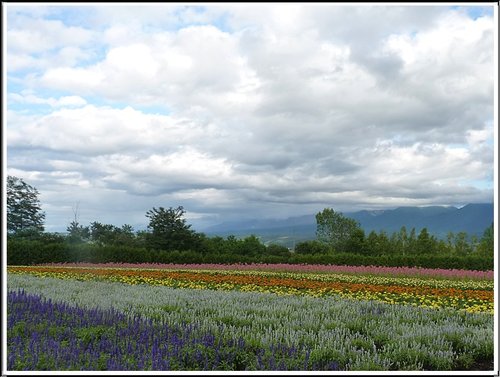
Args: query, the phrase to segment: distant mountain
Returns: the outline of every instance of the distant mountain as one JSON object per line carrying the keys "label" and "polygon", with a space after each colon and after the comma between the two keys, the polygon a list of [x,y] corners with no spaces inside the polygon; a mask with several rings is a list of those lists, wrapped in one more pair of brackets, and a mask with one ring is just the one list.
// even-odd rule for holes
{"label": "distant mountain", "polygon": [[[485,229],[493,222],[494,214],[494,208],[492,203],[481,203],[479,204],[469,204],[461,208],[440,206],[418,207],[401,207],[389,210],[376,210],[372,211],[366,210],[355,212],[345,212],[344,216],[352,218],[359,222],[366,234],[372,231],[384,231],[390,234],[399,230],[404,225],[409,232],[414,227],[418,233],[425,226],[429,232],[439,238],[445,238],[448,232],[456,233],[461,231],[481,237]],[[302,240],[315,239],[316,224],[315,215],[306,215],[298,217],[292,217],[285,219],[253,219],[244,221],[223,223],[204,229],[203,232],[210,236],[218,235],[225,237],[232,234],[238,237],[243,237],[253,234],[260,237],[265,242],[275,242],[290,246]]]}
{"label": "distant mountain", "polygon": [[365,232],[384,230],[390,234],[399,230],[404,224],[409,232],[410,228],[415,228],[417,232],[426,227],[428,231],[438,237],[445,237],[448,232],[456,232],[464,231],[471,235],[481,236],[486,228],[493,222],[494,209],[493,204],[482,203],[484,204],[469,204],[459,209],[455,207],[443,207],[439,206],[425,207],[402,207],[373,214],[368,211],[363,211],[351,213],[347,213],[344,215],[359,221]]}

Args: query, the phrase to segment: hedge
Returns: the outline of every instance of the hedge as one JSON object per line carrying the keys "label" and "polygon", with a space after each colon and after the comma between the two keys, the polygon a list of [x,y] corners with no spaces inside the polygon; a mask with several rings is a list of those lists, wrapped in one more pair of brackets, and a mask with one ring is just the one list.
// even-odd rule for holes
{"label": "hedge", "polygon": [[119,246],[100,246],[92,244],[74,244],[55,242],[44,242],[36,240],[24,240],[8,239],[7,244],[7,265],[29,265],[45,263],[81,262],[102,263],[113,262],[136,263],[213,263],[220,264],[243,263],[276,263],[309,264],[358,265],[388,266],[392,267],[407,266],[412,267],[481,270],[493,270],[493,259],[474,255],[461,256],[451,255],[389,255],[373,256],[349,253],[305,254],[276,255],[264,254],[252,256],[227,253],[219,254],[204,254],[194,251],[169,251]]}

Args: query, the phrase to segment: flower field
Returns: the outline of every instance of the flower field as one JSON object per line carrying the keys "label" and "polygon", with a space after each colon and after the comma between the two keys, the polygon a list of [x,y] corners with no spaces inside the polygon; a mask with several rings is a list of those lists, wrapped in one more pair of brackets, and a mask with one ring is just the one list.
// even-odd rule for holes
{"label": "flower field", "polygon": [[[291,272],[343,273],[352,274],[369,274],[393,276],[403,276],[438,277],[464,279],[489,279],[493,280],[493,271],[460,270],[458,269],[435,269],[416,267],[397,267],[363,266],[330,265],[298,264],[272,264],[252,263],[250,264],[231,264],[223,266],[224,270],[278,271]],[[156,269],[179,270],[185,269],[192,270],[220,270],[222,265],[216,264],[177,264],[143,263],[138,264],[126,263],[108,263],[100,264],[79,262],[81,263],[57,263],[45,264],[45,266],[66,267],[91,267],[114,268],[133,268]]]}
{"label": "flower field", "polygon": [[391,269],[371,267],[346,269],[342,266],[327,266],[330,270],[281,265],[263,265],[252,268],[209,265],[78,265],[8,266],[8,370],[359,370],[493,370],[493,276],[467,272],[399,270],[391,275]]}

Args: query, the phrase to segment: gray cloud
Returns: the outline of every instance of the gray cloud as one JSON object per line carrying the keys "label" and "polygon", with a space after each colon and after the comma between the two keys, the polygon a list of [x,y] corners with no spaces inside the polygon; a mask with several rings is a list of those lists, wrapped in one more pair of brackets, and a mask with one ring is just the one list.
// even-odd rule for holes
{"label": "gray cloud", "polygon": [[[82,220],[145,225],[145,212],[153,206],[185,206],[192,221],[201,224],[241,217],[280,217],[312,213],[330,205],[340,210],[393,207],[400,205],[456,205],[493,200],[493,19],[487,16],[474,19],[447,6],[411,6],[259,5],[244,6],[172,7],[127,7],[53,8],[30,12],[8,8],[8,80],[17,84],[8,88],[6,129],[8,152],[7,173],[21,176],[39,189],[47,212],[48,229],[64,229],[73,216],[72,206],[81,201]],[[42,40],[35,49],[25,42],[29,36]]]}

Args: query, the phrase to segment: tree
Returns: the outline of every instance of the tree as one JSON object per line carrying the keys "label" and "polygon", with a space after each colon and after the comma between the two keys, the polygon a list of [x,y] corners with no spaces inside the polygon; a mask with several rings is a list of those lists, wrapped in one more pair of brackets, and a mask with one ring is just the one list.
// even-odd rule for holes
{"label": "tree", "polygon": [[68,233],[67,240],[71,243],[80,243],[88,241],[91,235],[90,230],[88,226],[85,227],[79,224],[78,218],[79,202],[77,202],[75,208],[72,208],[74,215],[74,219],[66,229]]}
{"label": "tree", "polygon": [[407,249],[411,254],[416,253],[417,246],[416,248],[417,241],[416,232],[416,231],[414,227],[413,227],[410,232],[410,234],[407,239]]}
{"label": "tree", "polygon": [[124,245],[131,246],[136,244],[136,238],[135,236],[133,227],[129,224],[123,224],[121,228],[119,228],[115,227],[115,233],[114,231],[115,236],[114,240],[113,240],[116,245]]}
{"label": "tree", "polygon": [[66,229],[68,233],[67,240],[71,243],[80,243],[88,241],[90,237],[90,230],[88,226],[84,226],[80,225],[76,220],[71,222],[67,229]]}
{"label": "tree", "polygon": [[434,251],[434,247],[435,241],[433,237],[431,237],[426,227],[422,228],[417,238],[416,243],[416,250],[415,250],[417,254],[432,254]]}
{"label": "tree", "polygon": [[406,226],[403,225],[400,229],[400,230],[397,234],[396,240],[398,253],[402,253],[402,255],[405,255],[407,251],[408,247],[408,236]]}
{"label": "tree", "polygon": [[365,239],[365,233],[363,229],[359,228],[358,228],[354,230],[349,238],[346,242],[346,250],[349,252],[360,254],[365,254],[366,250]]}
{"label": "tree", "polygon": [[491,257],[493,257],[494,245],[494,233],[493,222],[484,232],[480,242],[477,248],[477,252],[481,255]]}
{"label": "tree", "polygon": [[190,229],[191,225],[187,224],[184,218],[185,210],[180,206],[175,209],[171,207],[167,209],[160,207],[158,209],[154,208],[146,213],[146,217],[150,219],[148,226],[149,233],[147,240],[148,247],[158,250],[165,250],[169,251],[176,250],[187,250],[197,246],[196,243],[197,238],[194,231]]}
{"label": "tree", "polygon": [[366,239],[366,247],[368,255],[382,255],[390,253],[391,245],[390,240],[385,231],[381,231],[377,234],[373,229],[369,234]]}
{"label": "tree", "polygon": [[99,222],[95,221],[90,224],[90,233],[92,241],[99,245],[112,245],[115,237],[115,233],[117,228],[113,225],[109,224],[103,224]]}
{"label": "tree", "polygon": [[329,246],[324,243],[320,242],[317,240],[307,240],[309,241],[304,241],[297,243],[295,247],[294,252],[298,254],[327,254],[330,250]]}
{"label": "tree", "polygon": [[266,246],[260,242],[259,238],[255,235],[250,235],[239,241],[235,250],[233,250],[234,253],[239,255],[252,256],[260,255],[264,254],[266,250]]}
{"label": "tree", "polygon": [[359,229],[359,223],[352,219],[343,216],[341,213],[337,212],[330,208],[325,208],[324,210],[316,215],[317,229],[316,234],[319,241],[326,243],[333,247],[334,250],[343,252],[347,251],[348,244],[348,240],[352,238],[354,233]]}
{"label": "tree", "polygon": [[456,254],[461,255],[466,255],[471,253],[472,252],[472,248],[468,240],[468,236],[466,232],[462,231],[456,234],[454,240],[454,249]]}
{"label": "tree", "polygon": [[41,211],[40,201],[38,197],[39,193],[36,188],[26,183],[23,179],[12,176],[7,176],[7,229],[9,233],[17,233],[21,231],[30,231],[44,232],[44,227],[45,213]]}
{"label": "tree", "polygon": [[267,246],[267,251],[265,252],[269,255],[278,256],[289,257],[290,253],[289,249],[285,246],[278,244],[271,244]]}

